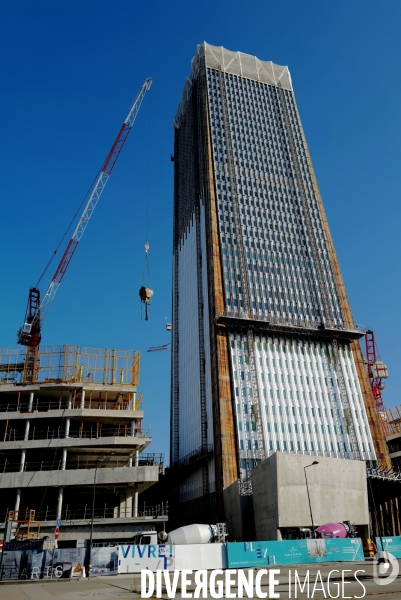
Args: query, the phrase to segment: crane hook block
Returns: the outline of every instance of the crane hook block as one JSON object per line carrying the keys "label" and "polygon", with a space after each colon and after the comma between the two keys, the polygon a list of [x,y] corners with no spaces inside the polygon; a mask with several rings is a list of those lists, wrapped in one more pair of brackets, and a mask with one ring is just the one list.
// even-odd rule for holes
{"label": "crane hook block", "polygon": [[146,286],[142,286],[139,291],[139,295],[142,303],[144,303],[146,307],[146,313],[145,320],[148,320],[148,305],[150,304],[150,300],[155,292],[149,288],[144,287]]}
{"label": "crane hook block", "polygon": [[150,288],[146,288],[145,286],[142,286],[139,291],[139,295],[143,303],[150,303],[150,299],[151,299],[154,293]]}

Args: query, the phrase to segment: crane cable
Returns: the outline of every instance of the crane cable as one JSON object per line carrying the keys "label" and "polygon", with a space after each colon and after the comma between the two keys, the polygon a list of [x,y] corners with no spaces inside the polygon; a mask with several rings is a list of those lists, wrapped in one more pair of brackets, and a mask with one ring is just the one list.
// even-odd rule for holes
{"label": "crane cable", "polygon": [[[147,190],[146,213],[146,241],[144,246],[145,250],[145,256],[143,269],[140,296],[143,289],[151,287],[149,261],[149,254],[148,254],[150,246],[148,241],[149,233],[149,218],[150,196],[150,167],[151,145],[151,91],[150,89],[149,98],[149,114],[148,119],[149,123],[148,128],[148,154],[147,177]],[[148,300],[146,300],[146,309],[145,313],[146,315],[145,320],[148,320]],[[142,298],[141,307],[141,321],[142,319],[142,308],[143,300]],[[145,278],[145,274],[147,274],[147,280],[144,284]]]}
{"label": "crane cable", "polygon": [[100,169],[94,179],[82,200],[70,222],[62,237],[61,238],[59,243],[50,258],[37,283],[35,287],[38,288],[41,281],[51,264],[60,247],[68,233],[77,216],[86,200],[94,185],[99,176],[101,169]]}
{"label": "crane cable", "polygon": [[144,266],[143,270],[142,279],[142,284],[144,284],[145,272],[147,273],[147,284],[150,288],[150,274],[148,252],[150,247],[148,242],[149,236],[149,218],[150,196],[150,167],[151,145],[151,104],[152,92],[150,89],[149,98],[149,115],[148,138],[148,149],[147,182],[147,191],[146,214],[146,233],[145,254]]}
{"label": "crane cable", "polygon": [[[147,194],[146,217],[146,233],[145,256],[145,261],[142,279],[143,283],[146,269],[148,274],[148,283],[150,287],[150,274],[148,260],[148,254],[149,246],[148,242],[149,220],[150,188],[150,145],[151,123],[151,90],[150,88],[149,98],[150,96],[149,105],[149,120],[148,143],[148,171]],[[68,225],[57,246],[50,257],[44,269],[37,282],[35,287],[38,288],[40,283],[50,266],[59,249],[86,200],[97,180],[104,165],[104,162],[96,175],[87,191]]]}

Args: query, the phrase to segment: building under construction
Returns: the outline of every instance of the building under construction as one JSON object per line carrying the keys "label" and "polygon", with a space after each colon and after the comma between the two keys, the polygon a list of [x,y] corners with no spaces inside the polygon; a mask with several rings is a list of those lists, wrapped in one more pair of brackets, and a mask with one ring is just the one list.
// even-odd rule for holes
{"label": "building under construction", "polygon": [[401,405],[400,405],[386,411],[387,415],[386,424],[387,422],[387,442],[389,449],[390,457],[392,461],[394,470],[401,473]]}
{"label": "building under construction", "polygon": [[33,367],[27,349],[0,350],[0,520],[3,524],[8,510],[18,511],[13,520],[25,513],[27,508],[35,511],[35,520],[41,522],[41,535],[53,535],[56,520],[61,519],[59,545],[69,544],[73,541],[89,539],[92,517],[94,524],[93,540],[97,542],[132,538],[135,530],[154,526],[159,529],[167,518],[167,505],[140,507],[138,495],[156,482],[163,467],[163,456],[146,452],[151,440],[150,434],[142,428],[144,414],[137,391],[140,362],[140,352],[70,346],[42,347],[36,353]]}
{"label": "building under construction", "polygon": [[174,174],[173,317],[171,420],[171,465],[174,471],[176,497],[180,522],[229,520],[231,507],[225,491],[238,481],[243,494],[248,489],[253,468],[276,451],[366,461],[370,466],[391,464],[359,343],[364,333],[354,323],[300,119],[288,68],[260,60],[256,57],[203,43],[198,46],[175,119]]}

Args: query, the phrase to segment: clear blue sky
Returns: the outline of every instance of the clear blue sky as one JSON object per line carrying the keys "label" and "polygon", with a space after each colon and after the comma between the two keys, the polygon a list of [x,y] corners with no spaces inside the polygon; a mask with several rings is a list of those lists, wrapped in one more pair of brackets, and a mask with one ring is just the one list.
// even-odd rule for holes
{"label": "clear blue sky", "polygon": [[169,159],[174,147],[172,121],[197,43],[204,41],[289,66],[301,115],[356,322],[373,328],[391,376],[384,394],[388,407],[400,403],[401,364],[400,272],[401,4],[398,0],[289,0],[173,2],[83,0],[15,0],[2,3],[0,10],[1,78],[1,264],[2,278],[0,346],[15,346],[17,328],[22,324],[29,285],[34,285],[107,153],[137,91],[147,76],[154,78],[151,97],[151,188],[149,233],[151,282],[155,291],[149,322],[141,321],[138,291],[142,281],[146,222],[149,97],[146,98],[133,130],[47,317],[43,332],[44,345],[68,343],[108,348],[139,349],[142,353],[141,387],[144,391],[145,422],[152,427],[154,439],[151,449],[168,453],[170,380],[170,352],[147,354],[148,347],[169,343],[164,317],[171,317],[171,277],[173,166]]}

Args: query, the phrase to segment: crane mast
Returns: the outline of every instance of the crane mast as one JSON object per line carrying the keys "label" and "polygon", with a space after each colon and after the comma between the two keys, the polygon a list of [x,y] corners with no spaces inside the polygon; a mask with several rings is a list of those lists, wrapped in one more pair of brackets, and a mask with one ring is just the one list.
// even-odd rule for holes
{"label": "crane mast", "polygon": [[374,333],[372,330],[368,330],[365,335],[366,353],[366,366],[377,411],[379,415],[384,437],[390,434],[387,418],[387,412],[385,406],[384,400],[382,395],[382,391],[385,387],[383,380],[388,378],[388,372],[387,365],[381,360],[377,346]]}
{"label": "crane mast", "polygon": [[34,287],[30,288],[26,313],[23,326],[18,330],[17,339],[19,344],[28,346],[25,361],[24,378],[28,381],[33,381],[35,372],[35,358],[37,354],[37,348],[41,340],[41,328],[44,319],[79,243],[91,218],[124,145],[133,126],[145,95],[152,85],[152,79],[147,77],[136,97],[109,153],[103,165],[91,192],[87,203],[50,283],[41,300],[39,288]]}

